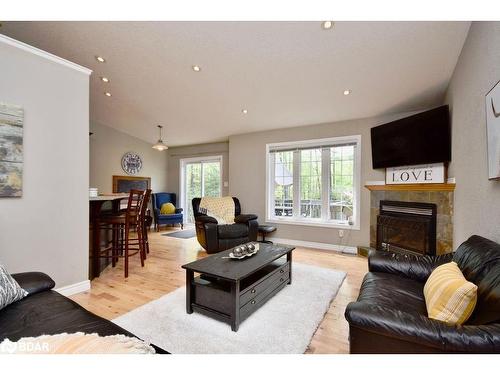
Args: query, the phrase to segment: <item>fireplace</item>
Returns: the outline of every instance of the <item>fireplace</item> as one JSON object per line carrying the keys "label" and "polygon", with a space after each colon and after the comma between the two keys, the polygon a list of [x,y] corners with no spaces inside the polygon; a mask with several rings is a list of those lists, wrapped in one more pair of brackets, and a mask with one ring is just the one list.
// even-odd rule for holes
{"label": "fireplace", "polygon": [[421,254],[436,255],[436,214],[437,208],[436,204],[431,203],[411,202],[380,200],[379,216],[377,216],[376,237],[376,244],[377,250],[387,250],[407,254]]}

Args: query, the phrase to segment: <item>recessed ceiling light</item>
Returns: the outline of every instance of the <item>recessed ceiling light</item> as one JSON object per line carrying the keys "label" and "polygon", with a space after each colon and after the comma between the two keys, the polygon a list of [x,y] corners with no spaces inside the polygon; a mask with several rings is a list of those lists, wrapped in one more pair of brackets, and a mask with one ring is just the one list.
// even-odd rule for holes
{"label": "recessed ceiling light", "polygon": [[104,63],[106,61],[103,57],[99,56],[97,56],[95,57],[98,62]]}
{"label": "recessed ceiling light", "polygon": [[111,97],[113,95],[109,92],[105,92],[104,94],[108,97]]}
{"label": "recessed ceiling light", "polygon": [[193,65],[192,67],[193,71],[198,72],[200,72],[201,71],[201,67],[197,65]]}
{"label": "recessed ceiling light", "polygon": [[344,90],[343,93],[345,96],[349,95],[351,92],[351,90]]}
{"label": "recessed ceiling light", "polygon": [[109,83],[110,80],[106,77],[102,77],[100,78],[101,80],[102,81],[106,83]]}
{"label": "recessed ceiling light", "polygon": [[248,110],[246,109],[242,109],[242,113],[245,114],[249,113],[248,112]]}
{"label": "recessed ceiling light", "polygon": [[333,21],[324,21],[322,24],[322,28],[326,30],[331,29],[333,27],[334,23]]}

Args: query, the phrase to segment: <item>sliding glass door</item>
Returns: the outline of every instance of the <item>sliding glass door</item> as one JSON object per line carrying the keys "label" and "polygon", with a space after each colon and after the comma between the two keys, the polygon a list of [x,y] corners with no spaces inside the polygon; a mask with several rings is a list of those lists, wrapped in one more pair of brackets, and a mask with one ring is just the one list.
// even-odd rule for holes
{"label": "sliding glass door", "polygon": [[191,202],[193,198],[206,196],[211,197],[217,197],[221,196],[222,160],[222,156],[215,156],[211,157],[181,159],[181,195],[185,216],[185,220],[190,223],[194,222],[192,206]]}

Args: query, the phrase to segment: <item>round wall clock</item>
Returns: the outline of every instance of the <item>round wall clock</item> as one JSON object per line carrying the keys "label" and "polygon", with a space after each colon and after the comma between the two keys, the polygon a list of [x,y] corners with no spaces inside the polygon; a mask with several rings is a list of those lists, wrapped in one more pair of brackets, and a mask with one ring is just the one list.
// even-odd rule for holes
{"label": "round wall clock", "polygon": [[121,163],[122,167],[123,170],[128,174],[132,175],[136,174],[141,170],[142,166],[142,161],[141,157],[137,154],[133,152],[127,152],[127,153],[123,155]]}

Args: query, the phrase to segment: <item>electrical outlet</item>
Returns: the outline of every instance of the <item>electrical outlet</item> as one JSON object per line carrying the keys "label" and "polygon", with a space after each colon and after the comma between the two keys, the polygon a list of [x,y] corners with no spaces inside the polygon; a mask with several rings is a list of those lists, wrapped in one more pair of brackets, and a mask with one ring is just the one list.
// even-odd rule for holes
{"label": "electrical outlet", "polygon": [[341,228],[338,232],[339,237],[342,238],[344,237],[344,230],[342,229]]}

